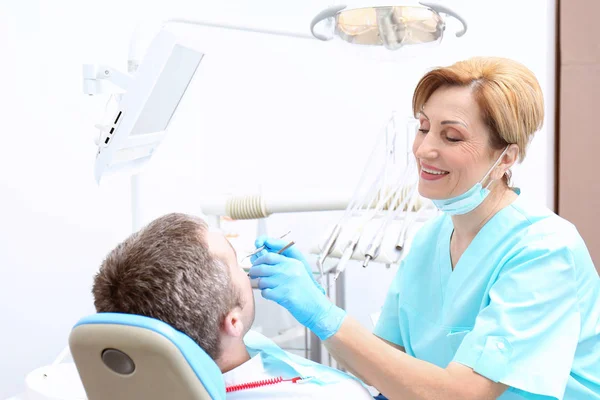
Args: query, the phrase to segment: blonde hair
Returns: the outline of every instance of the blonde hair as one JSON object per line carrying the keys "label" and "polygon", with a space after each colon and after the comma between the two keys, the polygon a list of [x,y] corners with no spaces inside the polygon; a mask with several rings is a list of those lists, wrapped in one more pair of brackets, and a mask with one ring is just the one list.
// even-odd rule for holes
{"label": "blonde hair", "polygon": [[437,68],[429,72],[421,78],[415,90],[413,98],[413,112],[416,117],[432,94],[441,87],[455,86],[460,87],[471,87],[474,98],[481,110],[483,120],[491,132],[490,145],[495,149],[501,149],[510,144],[517,144],[519,148],[519,162],[525,158],[527,148],[535,132],[539,130],[543,124],[544,112],[543,94],[535,75],[523,65],[511,59],[491,57],[476,57],[467,60],[458,62],[448,67]]}

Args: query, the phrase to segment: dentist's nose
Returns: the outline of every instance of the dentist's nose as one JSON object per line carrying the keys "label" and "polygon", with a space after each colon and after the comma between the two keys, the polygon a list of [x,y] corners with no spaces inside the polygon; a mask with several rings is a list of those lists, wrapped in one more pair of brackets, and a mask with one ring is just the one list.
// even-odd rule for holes
{"label": "dentist's nose", "polygon": [[420,134],[415,139],[413,147],[413,153],[417,159],[435,159],[438,155],[438,143],[431,131],[424,135]]}

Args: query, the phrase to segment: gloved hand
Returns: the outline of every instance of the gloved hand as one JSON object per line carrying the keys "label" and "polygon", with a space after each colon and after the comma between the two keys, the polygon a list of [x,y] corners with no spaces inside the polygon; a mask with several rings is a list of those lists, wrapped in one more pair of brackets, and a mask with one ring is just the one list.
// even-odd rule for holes
{"label": "gloved hand", "polygon": [[268,253],[254,260],[248,275],[253,279],[258,279],[258,285],[263,297],[276,302],[285,308],[303,325],[310,329],[322,340],[326,340],[338,331],[346,315],[345,311],[334,305],[316,286],[314,281],[307,272],[302,262],[296,259],[273,253]]}
{"label": "gloved hand", "polygon": [[[256,249],[264,245],[266,249],[251,257],[251,261],[253,264],[255,260],[264,255],[270,252],[277,253],[290,242],[283,239],[278,239],[270,238],[264,235],[260,235],[255,242]],[[315,286],[325,295],[325,290],[314,278],[311,266],[300,250],[298,249],[296,245],[292,245],[283,252],[282,255],[302,262],[308,274],[311,278]]]}

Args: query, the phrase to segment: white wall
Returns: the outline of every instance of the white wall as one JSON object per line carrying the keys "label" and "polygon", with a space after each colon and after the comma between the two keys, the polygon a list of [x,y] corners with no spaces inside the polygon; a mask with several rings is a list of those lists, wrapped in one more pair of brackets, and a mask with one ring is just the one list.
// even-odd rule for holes
{"label": "white wall", "polygon": [[[3,133],[0,148],[0,272],[0,312],[4,315],[0,337],[4,350],[0,363],[0,398],[22,391],[24,374],[37,367],[50,363],[65,345],[70,328],[78,318],[94,311],[90,291],[92,278],[103,256],[130,231],[129,196],[127,181],[122,179],[96,186],[93,180],[93,124],[101,118],[105,99],[84,97],[81,92],[81,63],[102,62],[124,69],[129,40],[135,21],[154,22],[169,16],[187,16],[305,32],[310,19],[327,1],[295,2],[260,1],[250,2],[236,1],[216,6],[207,2],[83,1],[5,0],[0,3],[0,115]],[[452,45],[410,61],[391,63],[351,60],[322,43],[184,27],[176,28],[205,42],[207,55],[170,129],[170,133],[143,178],[144,216],[147,220],[168,211],[196,212],[204,194],[256,189],[299,190],[306,187],[346,189],[354,184],[376,133],[392,110],[408,111],[412,89],[421,74],[430,66],[447,64],[472,55],[498,55],[514,58],[528,65],[540,79],[550,111],[545,126],[533,142],[527,161],[515,171],[516,183],[540,201],[553,206],[554,3],[548,0],[523,1],[477,1],[462,9],[471,30],[463,39],[450,41]],[[385,288],[395,271],[374,267],[364,270],[351,266],[347,277],[348,310],[369,327],[367,316],[382,304]],[[312,214],[305,216],[280,215],[272,218],[268,228],[274,233],[292,228],[298,241],[308,244],[336,216],[331,214]],[[446,2],[464,6],[469,1]]]}

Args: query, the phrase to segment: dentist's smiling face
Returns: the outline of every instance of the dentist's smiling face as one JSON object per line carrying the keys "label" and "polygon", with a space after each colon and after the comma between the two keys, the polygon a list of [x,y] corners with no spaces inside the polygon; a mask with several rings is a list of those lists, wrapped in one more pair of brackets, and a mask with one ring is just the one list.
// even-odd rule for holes
{"label": "dentist's smiling face", "polygon": [[502,152],[492,148],[490,142],[490,131],[483,121],[480,109],[472,95],[472,90],[468,87],[441,87],[432,94],[423,107],[419,117],[420,126],[413,145],[413,153],[416,159],[419,173],[419,193],[424,197],[431,199],[448,199],[465,193],[483,178]]}

